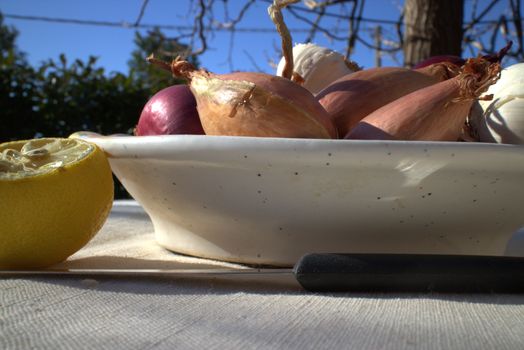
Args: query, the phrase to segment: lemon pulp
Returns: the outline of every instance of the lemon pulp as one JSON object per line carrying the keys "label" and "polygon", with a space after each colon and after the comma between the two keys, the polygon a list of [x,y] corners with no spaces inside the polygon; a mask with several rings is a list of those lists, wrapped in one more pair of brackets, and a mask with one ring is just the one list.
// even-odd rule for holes
{"label": "lemon pulp", "polygon": [[27,176],[32,176],[48,172],[52,170],[80,160],[93,151],[94,146],[90,144],[79,142],[74,139],[36,139],[21,143],[10,143],[16,148],[9,148],[8,144],[0,149],[4,148],[0,154],[0,179],[14,179]]}
{"label": "lemon pulp", "polygon": [[0,268],[33,268],[46,267],[64,260],[85,245],[100,229],[108,216],[113,200],[113,181],[110,167],[104,152],[95,145],[80,139],[43,138],[25,141],[17,141],[0,144]]}

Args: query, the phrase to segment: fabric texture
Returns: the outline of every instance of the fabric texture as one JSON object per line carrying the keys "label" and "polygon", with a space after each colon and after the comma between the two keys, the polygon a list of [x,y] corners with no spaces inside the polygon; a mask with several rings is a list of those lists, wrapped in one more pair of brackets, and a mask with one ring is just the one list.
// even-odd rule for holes
{"label": "fabric texture", "polygon": [[[366,294],[362,293],[318,294],[305,292],[293,283],[262,282],[209,279],[175,279],[167,276],[161,277],[60,277],[34,277],[0,278],[0,349],[386,349],[524,349],[524,295],[481,294],[477,295],[437,294]],[[96,237],[85,247],[59,266],[70,268],[244,268],[243,266],[179,255],[168,251],[156,244],[152,225],[147,216],[135,202],[116,202],[108,221]],[[518,248],[513,248],[512,255],[518,255]],[[515,247],[522,240],[515,238]]]}

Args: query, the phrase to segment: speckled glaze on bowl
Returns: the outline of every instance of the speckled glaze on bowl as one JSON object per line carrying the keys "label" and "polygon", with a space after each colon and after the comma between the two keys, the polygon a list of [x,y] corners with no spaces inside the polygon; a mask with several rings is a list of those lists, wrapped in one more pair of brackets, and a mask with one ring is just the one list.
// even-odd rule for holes
{"label": "speckled glaze on bowl", "polygon": [[134,137],[130,136],[102,136],[90,133],[81,133],[76,135],[97,144],[108,154],[113,171],[129,192],[144,208],[152,220],[158,242],[167,249],[186,254],[234,262],[288,266],[294,264],[301,255],[310,252],[373,252],[502,255],[512,234],[524,225],[524,146],[469,143],[287,139],[183,135]]}

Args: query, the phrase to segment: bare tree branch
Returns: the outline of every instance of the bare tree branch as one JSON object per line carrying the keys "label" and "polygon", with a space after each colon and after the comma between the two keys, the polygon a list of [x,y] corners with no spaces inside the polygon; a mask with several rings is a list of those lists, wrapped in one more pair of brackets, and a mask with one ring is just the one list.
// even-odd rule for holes
{"label": "bare tree branch", "polygon": [[248,51],[244,50],[243,51],[243,52],[249,60],[254,67],[255,67],[256,71],[261,72],[265,71],[259,66],[257,62]]}
{"label": "bare tree branch", "polygon": [[245,14],[248,10],[255,2],[255,0],[248,0],[243,6],[240,10],[236,18],[232,20],[229,19],[229,15],[227,15],[225,23],[221,23],[220,22],[219,27],[231,29],[235,27],[243,18]]}
{"label": "bare tree branch", "polygon": [[[387,55],[394,61],[403,56],[400,50],[404,45],[403,34],[406,30],[404,22],[404,13],[400,13],[397,20],[363,17],[364,9],[375,4],[361,0],[304,0],[300,3],[289,5],[286,9],[298,25],[289,28],[290,33],[304,33],[305,41],[310,42],[323,36],[336,47],[345,47],[345,54],[347,58],[357,50],[379,50],[381,55]],[[200,55],[212,48],[213,38],[220,32],[229,32],[229,45],[226,58],[230,69],[234,69],[235,52],[239,52],[235,46],[240,35],[247,33],[274,33],[274,29],[246,23],[247,15],[251,9],[260,4],[272,4],[274,0],[189,0],[188,14],[182,14],[179,18],[190,18],[189,23],[151,24],[143,23],[145,12],[151,1],[142,0],[137,18],[129,23],[124,21],[118,22],[36,16],[25,16],[13,14],[3,14],[7,19],[39,21],[73,25],[87,25],[146,30],[157,28],[172,31],[169,38],[164,39],[184,43],[189,48],[185,56]],[[471,15],[463,24],[462,51],[465,56],[496,53],[499,45],[508,41],[514,41],[515,45],[506,57],[515,61],[524,61],[524,33],[521,0],[491,0],[487,1],[469,0]],[[381,27],[380,41],[375,41],[372,31],[377,26]],[[500,6],[507,6],[507,13],[500,13]],[[262,69],[252,61],[257,70]],[[279,58],[282,51],[277,50]],[[181,53],[165,53],[175,55]]]}
{"label": "bare tree branch", "polygon": [[325,11],[325,7],[321,7],[319,12],[317,16],[311,26],[311,29],[308,35],[305,40],[307,42],[312,42],[320,25],[320,21],[321,21],[324,15]]}
{"label": "bare tree branch", "polygon": [[517,54],[522,56],[523,52],[523,32],[522,25],[521,8],[521,4],[520,0],[510,0],[510,3],[513,15],[513,21],[517,34],[518,45]]}
{"label": "bare tree branch", "polygon": [[[199,49],[192,51],[191,55],[197,55],[201,54],[207,50],[207,42],[206,37],[204,33],[205,28],[204,23],[204,17],[206,13],[207,7],[204,0],[200,0],[198,5],[199,11],[195,18],[195,25],[193,31],[192,37],[198,36],[201,46]],[[194,47],[194,39],[193,39],[191,47]]]}
{"label": "bare tree branch", "polygon": [[143,2],[137,19],[135,22],[134,27],[140,26],[139,25],[144,15],[146,7],[147,7],[149,0],[143,0]]}
{"label": "bare tree branch", "polygon": [[[349,20],[349,27],[350,29],[347,41],[348,43],[345,56],[346,58],[350,57],[354,50],[356,39],[357,41],[358,33],[359,29],[362,18],[363,9],[365,0],[360,0],[360,5],[358,0],[354,0],[354,4],[352,10]],[[358,15],[356,14],[357,8],[359,9]]]}
{"label": "bare tree branch", "polygon": [[492,0],[484,10],[476,17],[472,19],[470,23],[468,23],[464,29],[464,32],[466,32],[472,28],[481,21],[484,16],[488,14],[491,9],[500,1],[498,0]]}
{"label": "bare tree branch", "polygon": [[402,24],[404,21],[404,11],[402,8],[402,11],[397,22],[395,24],[396,33],[398,37],[399,42],[398,46],[401,48],[402,48],[404,44],[404,40],[403,39],[404,35],[402,31]]}
{"label": "bare tree branch", "polygon": [[[334,35],[331,31],[325,28],[321,27],[317,25],[316,30],[317,31],[321,32],[327,37],[333,40],[340,41],[345,41],[346,37]],[[309,19],[299,14],[295,11],[295,7],[288,7],[288,11],[296,18],[304,22],[309,25],[313,26],[315,24]]]}

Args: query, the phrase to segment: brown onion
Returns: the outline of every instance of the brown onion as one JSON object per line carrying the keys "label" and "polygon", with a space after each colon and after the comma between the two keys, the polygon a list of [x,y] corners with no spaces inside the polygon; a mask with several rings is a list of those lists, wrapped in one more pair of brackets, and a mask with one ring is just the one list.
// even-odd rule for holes
{"label": "brown onion", "polygon": [[160,90],[147,102],[142,111],[137,125],[134,132],[136,136],[155,135],[180,134],[205,134],[201,124],[196,107],[196,100],[187,85],[176,85]]}
{"label": "brown onion", "polygon": [[349,131],[363,118],[375,110],[409,93],[450,78],[456,74],[456,67],[447,63],[439,63],[416,70],[404,68],[387,67],[372,68],[356,72],[345,76],[337,80],[319,93],[316,97],[329,114],[335,125],[341,137]]}
{"label": "brown onion", "polygon": [[213,74],[204,70],[197,70],[188,61],[176,60],[168,65],[153,58],[148,58],[152,62],[170,69],[174,76],[185,78],[189,81],[191,90],[196,98],[198,111],[203,128],[208,135],[252,136],[302,138],[337,138],[336,130],[327,113],[310,92],[306,89],[288,79],[263,73],[239,72],[222,75]]}
{"label": "brown onion", "polygon": [[360,121],[345,137],[346,139],[403,140],[449,141],[457,141],[461,134],[469,111],[473,103],[491,84],[495,83],[499,76],[501,68],[499,63],[491,63],[485,59],[481,57],[467,60],[462,72],[456,77],[413,92],[394,101],[373,112]]}

